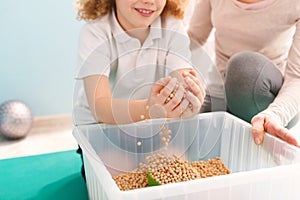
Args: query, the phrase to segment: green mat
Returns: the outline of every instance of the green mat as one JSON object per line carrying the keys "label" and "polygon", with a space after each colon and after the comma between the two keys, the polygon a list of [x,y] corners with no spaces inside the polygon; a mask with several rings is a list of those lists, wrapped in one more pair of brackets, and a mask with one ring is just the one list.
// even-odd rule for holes
{"label": "green mat", "polygon": [[83,200],[88,199],[88,197],[86,185],[82,178],[80,173],[81,163],[80,157],[75,150],[67,151],[40,155],[8,159],[0,160],[0,200],[12,200],[14,199],[19,200],[28,199],[32,200],[35,199],[42,200],[47,199],[51,200],[55,199],[57,200],[62,199]]}

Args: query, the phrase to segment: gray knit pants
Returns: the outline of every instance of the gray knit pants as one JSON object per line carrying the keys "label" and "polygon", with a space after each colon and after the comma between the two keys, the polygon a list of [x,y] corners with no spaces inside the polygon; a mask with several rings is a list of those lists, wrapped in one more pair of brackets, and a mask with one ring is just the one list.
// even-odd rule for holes
{"label": "gray knit pants", "polygon": [[[268,106],[274,99],[278,93],[283,83],[283,77],[281,73],[274,63],[272,62],[266,57],[256,52],[245,51],[236,54],[230,58],[226,67],[225,78],[225,92],[227,107],[228,111],[238,117],[246,121],[251,122],[252,117],[268,107]],[[292,127],[299,118],[299,113],[290,123],[287,127]]]}

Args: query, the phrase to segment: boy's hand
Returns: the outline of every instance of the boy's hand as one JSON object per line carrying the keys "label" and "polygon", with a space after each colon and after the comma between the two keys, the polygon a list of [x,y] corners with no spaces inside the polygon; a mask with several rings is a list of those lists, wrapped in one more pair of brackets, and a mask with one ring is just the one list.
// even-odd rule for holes
{"label": "boy's hand", "polygon": [[149,110],[149,114],[150,118],[174,118],[179,117],[182,115],[183,111],[187,109],[189,102],[186,100],[184,100],[185,90],[182,84],[178,82],[176,78],[166,77],[168,78],[162,78],[155,83],[154,84],[151,89],[150,96],[148,102]]}
{"label": "boy's hand", "polygon": [[[186,96],[189,101],[190,101],[190,106],[188,107],[192,108],[192,115],[199,113],[201,107],[204,101],[205,96],[206,94],[205,89],[203,85],[197,77],[197,75],[196,71],[192,70],[188,70],[190,71],[185,71],[182,73],[183,79],[184,77],[185,85],[188,87],[185,89],[189,90],[185,93],[187,94]],[[194,98],[195,96],[197,99],[197,100]]]}

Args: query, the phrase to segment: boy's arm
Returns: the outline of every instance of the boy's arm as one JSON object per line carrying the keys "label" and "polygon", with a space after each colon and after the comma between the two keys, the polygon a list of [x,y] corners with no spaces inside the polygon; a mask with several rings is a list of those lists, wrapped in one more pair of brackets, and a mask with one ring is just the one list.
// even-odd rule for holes
{"label": "boy's arm", "polygon": [[[176,78],[166,77],[167,78],[162,78],[153,84],[149,93],[149,98],[141,100],[126,100],[114,98],[112,97],[110,89],[109,80],[106,76],[95,75],[89,76],[84,79],[84,85],[90,109],[97,121],[109,124],[126,124],[152,118],[177,118],[181,116],[188,106],[188,100],[181,101],[184,95],[184,87],[181,85],[178,86],[178,82]],[[175,96],[174,94],[174,90],[176,90]],[[170,96],[172,92],[173,96]]]}
{"label": "boy's arm", "polygon": [[92,113],[97,121],[109,124],[123,124],[135,122],[148,118],[149,119],[147,108],[147,99],[143,100],[127,100],[112,98],[112,94],[110,88],[109,79],[105,76],[95,75],[93,76],[89,76],[84,79],[84,83],[85,89],[87,96],[88,102]]}

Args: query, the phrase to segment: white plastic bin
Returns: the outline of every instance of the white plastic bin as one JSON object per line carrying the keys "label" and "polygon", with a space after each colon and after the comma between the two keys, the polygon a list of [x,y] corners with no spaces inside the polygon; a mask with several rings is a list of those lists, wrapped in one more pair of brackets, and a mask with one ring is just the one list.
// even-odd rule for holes
{"label": "white plastic bin", "polygon": [[[258,146],[254,144],[251,133],[251,125],[225,112],[203,113],[189,120],[169,120],[161,119],[146,121],[122,126],[99,124],[79,126],[74,129],[73,134],[83,151],[88,190],[90,199],[130,200],[135,199],[176,199],[227,200],[285,200],[289,199],[300,200],[300,149],[292,146],[266,133],[263,145]],[[164,144],[159,133],[163,127],[172,131],[172,137],[167,149],[167,153],[174,154],[190,161],[213,159],[219,156],[232,173],[228,175],[206,178],[185,182],[176,183],[127,191],[120,191],[111,176],[138,168],[139,162],[145,162],[146,156],[156,153],[166,151]],[[141,142],[139,147],[136,142]]]}

